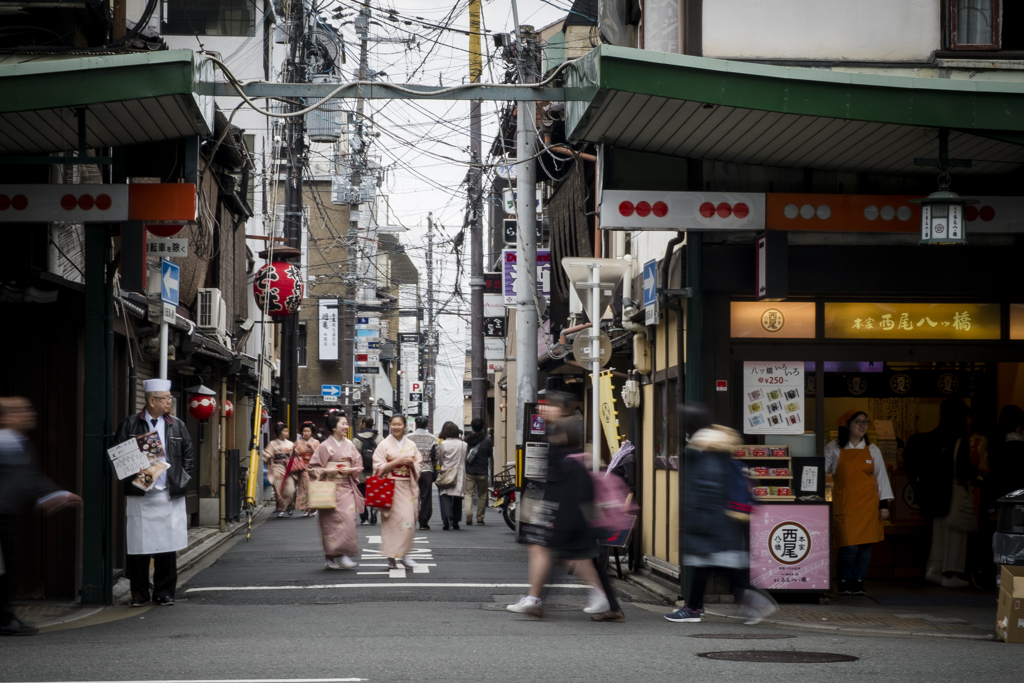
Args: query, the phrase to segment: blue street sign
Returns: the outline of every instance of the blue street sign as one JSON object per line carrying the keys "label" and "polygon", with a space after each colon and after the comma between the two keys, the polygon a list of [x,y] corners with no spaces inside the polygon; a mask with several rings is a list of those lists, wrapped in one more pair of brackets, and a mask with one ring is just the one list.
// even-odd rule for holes
{"label": "blue street sign", "polygon": [[321,388],[322,396],[340,396],[342,392],[342,389],[340,385],[322,385]]}
{"label": "blue street sign", "polygon": [[161,291],[161,301],[166,304],[177,306],[179,305],[180,279],[180,265],[166,259],[161,259],[161,277],[160,281]]}
{"label": "blue street sign", "polygon": [[356,324],[369,324],[369,317],[357,317]]}
{"label": "blue street sign", "polygon": [[657,300],[657,260],[652,260],[644,264],[643,271],[643,307],[653,306]]}
{"label": "blue street sign", "polygon": [[379,341],[375,342],[371,341],[372,342],[367,342],[368,346],[368,349],[373,350],[379,350],[380,348],[380,343]]}

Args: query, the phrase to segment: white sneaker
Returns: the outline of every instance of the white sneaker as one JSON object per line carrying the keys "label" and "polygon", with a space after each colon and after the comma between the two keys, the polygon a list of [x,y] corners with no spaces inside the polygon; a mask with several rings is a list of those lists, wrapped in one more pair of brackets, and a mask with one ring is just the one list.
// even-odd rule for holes
{"label": "white sneaker", "polygon": [[589,604],[583,611],[588,614],[600,614],[610,610],[610,606],[609,601],[604,593],[591,588]]}
{"label": "white sneaker", "polygon": [[412,568],[418,565],[413,559],[405,557],[401,557],[403,558],[399,558],[399,562],[407,568]]}
{"label": "white sneaker", "polygon": [[282,511],[281,511],[277,513],[277,517],[279,518],[283,518],[285,515],[286,514]]}
{"label": "white sneaker", "polygon": [[342,556],[339,562],[341,567],[345,569],[352,569],[356,567],[357,563],[347,556]]}
{"label": "white sneaker", "polygon": [[327,560],[325,564],[325,568],[331,570],[337,570],[342,569],[334,558]]}
{"label": "white sneaker", "polygon": [[523,596],[516,604],[506,606],[508,611],[527,614],[531,616],[541,616],[543,613],[542,602],[540,599],[529,596]]}
{"label": "white sneaker", "polygon": [[740,615],[745,625],[755,625],[761,622],[765,618],[774,613],[777,609],[777,604],[773,598],[767,594],[752,590],[745,590],[743,594],[743,604],[740,611]]}
{"label": "white sneaker", "polygon": [[968,581],[963,580],[955,576],[951,577],[945,577],[941,579],[940,585],[944,587],[967,587],[970,585]]}

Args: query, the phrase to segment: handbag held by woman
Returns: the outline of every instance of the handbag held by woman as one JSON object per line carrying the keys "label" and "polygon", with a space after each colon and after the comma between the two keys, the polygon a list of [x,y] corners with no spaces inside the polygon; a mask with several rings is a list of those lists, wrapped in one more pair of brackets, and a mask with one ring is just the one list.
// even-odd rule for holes
{"label": "handbag held by woman", "polygon": [[311,509],[332,509],[336,508],[336,483],[328,480],[321,480],[318,476],[317,479],[310,481],[308,489],[308,501],[307,506]]}
{"label": "handbag held by woman", "polygon": [[458,469],[453,467],[442,469],[436,481],[437,486],[440,488],[447,488],[452,486],[456,483],[458,476]]}
{"label": "handbag held by woman", "polygon": [[366,479],[365,486],[365,504],[370,507],[388,509],[392,507],[395,485],[393,479],[380,478],[375,476],[371,476]]}

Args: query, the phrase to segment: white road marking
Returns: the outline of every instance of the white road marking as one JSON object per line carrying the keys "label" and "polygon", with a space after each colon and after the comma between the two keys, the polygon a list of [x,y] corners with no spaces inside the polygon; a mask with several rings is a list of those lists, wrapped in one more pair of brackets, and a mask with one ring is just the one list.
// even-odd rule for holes
{"label": "white road marking", "polygon": [[[370,571],[366,572],[357,572],[358,575],[389,575],[390,571],[384,571],[380,572],[374,571]],[[387,565],[382,565],[385,566]]]}
{"label": "white road marking", "polygon": [[400,568],[390,569],[389,574],[390,578],[406,579],[406,571],[404,567],[398,567]]}
{"label": "white road marking", "polygon": [[[102,683],[345,683],[365,681],[370,679],[352,678],[326,678],[324,679],[179,679],[136,681],[106,681]],[[64,683],[101,683],[90,681],[69,681]]]}
{"label": "white road marking", "polygon": [[[427,582],[385,583],[373,582],[375,583],[324,584],[302,585],[213,587],[188,588],[185,593],[257,591],[290,590],[342,589],[363,588],[398,587],[433,588],[530,588],[529,583],[431,583]],[[547,588],[585,589],[589,586],[585,584],[546,584]],[[186,683],[233,683],[229,681],[194,681]],[[147,681],[146,683],[179,683],[162,681]],[[109,682],[113,683],[127,683],[125,682]]]}
{"label": "white road marking", "polygon": [[413,574],[429,574],[429,567],[433,565],[418,564],[412,568]]}
{"label": "white road marking", "polygon": [[[359,567],[386,567],[389,566],[385,563],[380,564],[366,563],[360,563]],[[418,562],[416,566],[431,567],[438,566],[435,564],[424,564]]]}
{"label": "white road marking", "polygon": [[375,536],[367,536],[367,542],[370,544],[378,544],[382,543],[380,534]]}

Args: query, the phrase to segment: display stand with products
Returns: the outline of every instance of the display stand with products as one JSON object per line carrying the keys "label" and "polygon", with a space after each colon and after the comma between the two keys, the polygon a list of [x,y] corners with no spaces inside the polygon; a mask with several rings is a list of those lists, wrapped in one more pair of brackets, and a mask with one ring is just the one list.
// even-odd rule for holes
{"label": "display stand with products", "polygon": [[[757,502],[764,501],[791,502],[795,500],[795,492],[792,485],[793,475],[789,447],[784,445],[775,446],[765,445],[763,446],[741,446],[734,451],[734,457],[741,461],[746,475],[759,483],[750,489]],[[760,486],[761,481],[767,482]]]}

